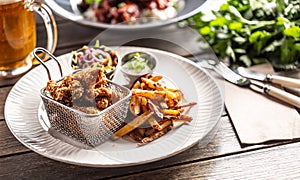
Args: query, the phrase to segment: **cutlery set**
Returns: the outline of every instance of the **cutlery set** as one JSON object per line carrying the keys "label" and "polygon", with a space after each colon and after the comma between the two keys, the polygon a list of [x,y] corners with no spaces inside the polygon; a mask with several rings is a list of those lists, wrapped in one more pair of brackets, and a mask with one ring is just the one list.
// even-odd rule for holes
{"label": "cutlery set", "polygon": [[233,70],[237,72],[237,73],[244,77],[260,81],[266,82],[283,85],[284,86],[296,88],[300,88],[300,80],[298,79],[281,76],[274,75],[261,73],[259,72],[253,71],[243,67],[239,67]]}
{"label": "cutlery set", "polygon": [[242,87],[247,87],[257,92],[266,94],[270,96],[274,97],[282,101],[292,105],[300,109],[300,97],[287,92],[281,89],[265,83],[264,82],[272,83],[295,88],[300,88],[300,80],[298,79],[280,76],[268,74],[265,74],[249,70],[245,68],[240,67],[233,70],[228,67],[222,62],[215,60],[202,60],[197,62],[197,64],[204,68],[212,69],[220,75],[226,80],[232,83]]}

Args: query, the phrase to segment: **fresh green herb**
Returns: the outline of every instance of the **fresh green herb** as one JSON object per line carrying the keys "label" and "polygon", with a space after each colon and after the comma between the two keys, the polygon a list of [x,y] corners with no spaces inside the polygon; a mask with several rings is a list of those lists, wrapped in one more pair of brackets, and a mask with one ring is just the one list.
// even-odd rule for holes
{"label": "fresh green herb", "polygon": [[141,71],[145,68],[147,63],[148,63],[148,60],[145,59],[141,57],[139,53],[135,53],[137,54],[129,61],[128,66],[129,69],[132,70],[137,73]]}
{"label": "fresh green herb", "polygon": [[233,0],[227,0],[227,2],[221,6],[218,11],[212,11],[215,17],[209,20],[205,20],[205,15],[201,12],[192,17],[188,20],[189,24],[198,31],[204,37],[220,59],[229,58],[231,64],[240,64],[248,66],[255,64],[263,63],[268,61],[278,68],[289,68],[286,66],[295,66],[300,60],[300,7],[299,0],[243,0],[239,1]]}
{"label": "fresh green herb", "polygon": [[98,40],[96,40],[94,47],[100,47],[100,41]]}
{"label": "fresh green herb", "polygon": [[139,52],[135,53],[133,57],[132,57],[124,64],[124,68],[125,68],[131,72],[135,73],[136,74],[143,73],[141,72],[147,71],[153,67],[152,64],[149,64],[147,59],[142,56],[141,55],[142,54],[138,53]]}
{"label": "fresh green herb", "polygon": [[84,1],[88,4],[93,4],[94,3],[98,5],[101,4],[102,0],[86,0]]}

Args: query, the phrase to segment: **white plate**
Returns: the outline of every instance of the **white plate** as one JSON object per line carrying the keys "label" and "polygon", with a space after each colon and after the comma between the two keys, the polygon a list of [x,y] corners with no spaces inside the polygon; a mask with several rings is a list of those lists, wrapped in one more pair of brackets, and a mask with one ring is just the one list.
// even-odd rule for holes
{"label": "white plate", "polygon": [[[140,50],[150,52],[158,58],[159,62],[155,72],[162,74],[170,78],[182,91],[186,99],[191,102],[196,101],[197,105],[190,110],[189,115],[193,117],[193,121],[189,124],[181,126],[171,131],[166,135],[151,143],[144,146],[139,147],[134,143],[122,139],[115,141],[109,141],[93,149],[84,149],[56,138],[51,135],[48,131],[47,120],[44,115],[39,94],[39,90],[46,85],[47,79],[48,81],[46,70],[41,66],[36,67],[20,79],[12,89],[7,98],[5,106],[5,117],[8,127],[16,138],[23,144],[30,149],[40,154],[49,158],[68,163],[87,166],[104,167],[113,167],[126,166],[146,163],[169,157],[179,153],[198,143],[199,145],[204,144],[204,140],[215,128],[218,123],[222,113],[224,101],[222,93],[215,80],[204,70],[189,60],[174,54],[157,50],[145,48],[138,48]],[[68,74],[72,70],[69,66],[70,58],[70,53],[57,58],[62,62],[62,69]],[[59,72],[55,62],[51,60],[46,63],[51,69],[53,79],[59,79]],[[115,49],[121,56],[128,52],[137,50],[136,47],[120,47]],[[120,80],[117,74],[116,81]]]}
{"label": "white plate", "polygon": [[112,24],[97,22],[90,20],[86,18],[80,13],[78,12],[76,4],[81,1],[79,0],[45,0],[46,4],[55,12],[61,16],[65,18],[78,23],[84,25],[100,28],[106,28],[122,30],[131,30],[151,28],[162,26],[177,22],[188,18],[194,15],[202,10],[204,10],[202,7],[206,0],[185,0],[184,6],[183,9],[178,12],[177,16],[174,16],[176,17],[165,20],[157,21],[153,21],[148,23],[131,25],[123,24]]}

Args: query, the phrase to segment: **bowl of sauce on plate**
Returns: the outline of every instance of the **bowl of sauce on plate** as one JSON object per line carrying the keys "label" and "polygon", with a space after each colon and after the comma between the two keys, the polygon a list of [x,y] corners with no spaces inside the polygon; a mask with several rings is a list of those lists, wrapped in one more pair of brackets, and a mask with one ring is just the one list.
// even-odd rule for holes
{"label": "bowl of sauce on plate", "polygon": [[149,73],[152,73],[157,65],[157,58],[152,54],[147,52],[135,51],[136,52],[132,52],[125,54],[121,60],[121,71],[127,80],[129,84],[132,84],[136,79]]}

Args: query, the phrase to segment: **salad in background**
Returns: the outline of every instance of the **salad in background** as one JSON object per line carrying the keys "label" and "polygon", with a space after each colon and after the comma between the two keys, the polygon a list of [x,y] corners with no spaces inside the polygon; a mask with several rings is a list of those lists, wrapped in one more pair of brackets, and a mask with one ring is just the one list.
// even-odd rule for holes
{"label": "salad in background", "polygon": [[236,64],[248,66],[268,62],[272,63],[273,67],[278,70],[285,69],[293,69],[299,67],[300,55],[300,7],[299,0],[244,0],[240,1],[232,0],[228,0],[222,5],[218,11],[212,11],[214,17],[207,20],[205,14],[201,12],[188,19],[189,25],[196,29],[204,37],[220,59],[229,59],[230,64]]}
{"label": "salad in background", "polygon": [[149,17],[156,19],[163,20],[175,17],[178,11],[184,2],[184,0],[84,0],[78,5],[78,9],[83,13],[83,15],[87,18],[95,21],[112,24],[121,23],[126,22],[124,23],[134,24],[138,18],[142,18]]}

